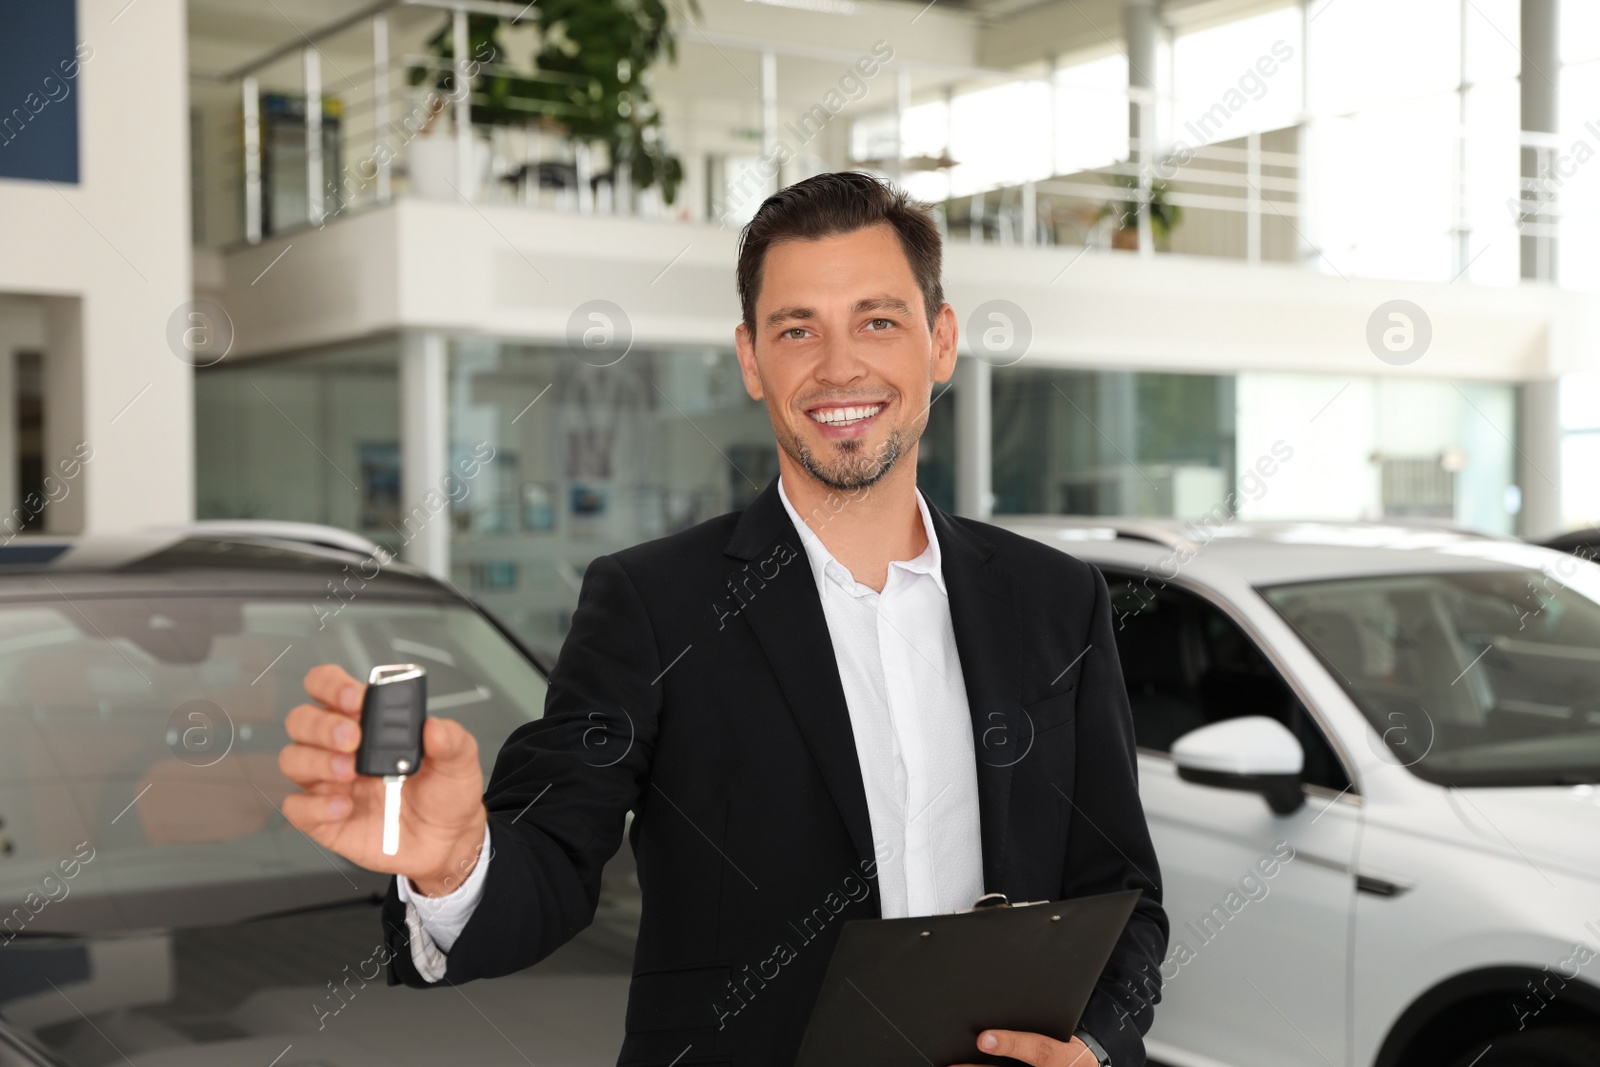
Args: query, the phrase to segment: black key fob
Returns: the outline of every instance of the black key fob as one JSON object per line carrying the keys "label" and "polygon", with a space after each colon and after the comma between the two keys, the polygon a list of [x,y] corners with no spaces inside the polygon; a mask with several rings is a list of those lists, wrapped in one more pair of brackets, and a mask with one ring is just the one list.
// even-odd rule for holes
{"label": "black key fob", "polygon": [[373,776],[411,775],[417,771],[423,758],[422,735],[426,714],[426,671],[417,664],[397,664],[373,667],[361,709],[361,741],[356,754],[355,768],[358,774]]}

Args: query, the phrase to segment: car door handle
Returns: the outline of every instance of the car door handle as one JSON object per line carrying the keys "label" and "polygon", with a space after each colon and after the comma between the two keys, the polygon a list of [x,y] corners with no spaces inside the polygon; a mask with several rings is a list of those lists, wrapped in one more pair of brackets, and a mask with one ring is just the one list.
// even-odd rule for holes
{"label": "car door handle", "polygon": [[1355,876],[1355,891],[1387,898],[1397,897],[1414,888],[1413,883],[1372,873],[1357,872]]}

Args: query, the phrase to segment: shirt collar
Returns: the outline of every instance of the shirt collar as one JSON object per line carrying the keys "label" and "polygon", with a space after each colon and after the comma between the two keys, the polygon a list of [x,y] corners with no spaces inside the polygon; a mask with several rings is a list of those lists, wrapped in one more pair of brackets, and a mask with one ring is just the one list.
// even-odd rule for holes
{"label": "shirt collar", "polygon": [[[816,534],[797,512],[787,496],[780,473],[777,489],[780,500],[802,540],[819,594],[825,598],[829,587],[835,578],[853,592],[858,585],[844,566],[838,562]],[[941,594],[948,595],[942,573],[942,554],[929,509],[918,488],[914,493],[927,541],[927,547],[913,559],[892,561],[889,565],[914,573],[931,575]]]}

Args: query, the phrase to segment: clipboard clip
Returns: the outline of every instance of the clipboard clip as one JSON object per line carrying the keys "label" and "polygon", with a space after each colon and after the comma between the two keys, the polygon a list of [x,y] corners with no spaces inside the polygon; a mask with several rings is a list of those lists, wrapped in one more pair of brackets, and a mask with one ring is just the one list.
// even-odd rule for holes
{"label": "clipboard clip", "polygon": [[962,909],[957,913],[967,913],[999,908],[1025,907],[1039,904],[1048,903],[1048,901],[1030,901],[1011,903],[1005,894],[998,892],[990,892],[981,896],[970,909]]}

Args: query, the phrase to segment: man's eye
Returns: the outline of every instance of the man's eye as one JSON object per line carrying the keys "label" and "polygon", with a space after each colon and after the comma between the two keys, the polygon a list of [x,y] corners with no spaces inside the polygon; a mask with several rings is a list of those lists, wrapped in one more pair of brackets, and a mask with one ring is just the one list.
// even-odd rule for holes
{"label": "man's eye", "polygon": [[[894,325],[893,321],[885,318],[876,318],[869,321],[868,326],[875,331],[883,328],[889,328]],[[881,328],[877,324],[882,324]]]}
{"label": "man's eye", "polygon": [[791,327],[782,332],[780,336],[798,340],[807,331],[801,327]]}

